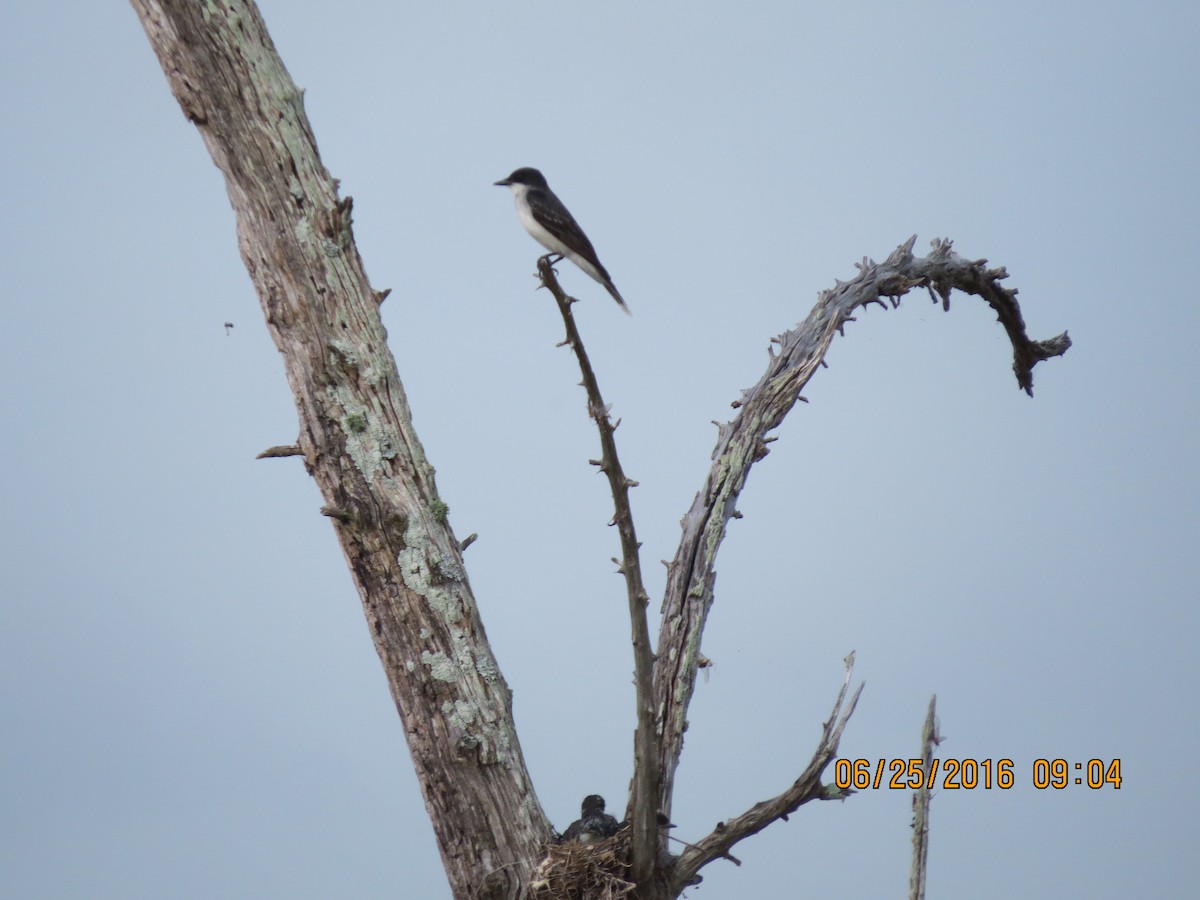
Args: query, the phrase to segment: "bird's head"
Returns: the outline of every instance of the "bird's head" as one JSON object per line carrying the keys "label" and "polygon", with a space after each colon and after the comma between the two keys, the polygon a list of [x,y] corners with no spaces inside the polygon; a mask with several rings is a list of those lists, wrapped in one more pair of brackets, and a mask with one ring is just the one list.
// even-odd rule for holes
{"label": "bird's head", "polygon": [[605,811],[606,804],[604,798],[599,795],[589,795],[583,799],[581,806],[581,817],[585,818],[591,815],[599,814]]}
{"label": "bird's head", "polygon": [[497,186],[510,186],[523,185],[529,187],[536,187],[544,189],[548,186],[545,178],[537,168],[523,167],[517,169],[504,179],[493,183]]}

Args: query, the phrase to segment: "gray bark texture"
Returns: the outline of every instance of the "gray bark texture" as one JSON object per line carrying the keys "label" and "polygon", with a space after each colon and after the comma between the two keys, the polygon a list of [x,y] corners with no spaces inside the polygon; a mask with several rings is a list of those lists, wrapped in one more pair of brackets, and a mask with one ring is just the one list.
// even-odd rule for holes
{"label": "gray bark texture", "polygon": [[184,115],[196,126],[224,178],[236,217],[239,249],[258,294],[271,335],[281,353],[300,416],[299,451],[319,487],[353,577],[400,717],[451,887],[456,898],[519,897],[552,832],[534,792],[512,721],[510,692],[493,657],[431,467],[412,426],[409,408],[379,314],[380,296],[371,288],[351,234],[351,200],[339,200],[335,183],[321,162],[298,89],[289,77],[253,3],[182,0],[132,0]]}
{"label": "gray bark texture", "polygon": [[[429,462],[419,442],[378,310],[386,294],[372,290],[352,237],[350,198],[339,199],[335,182],[321,163],[298,88],[291,81],[251,0],[131,0],[184,114],[195,125],[222,174],[236,215],[239,247],[284,364],[300,417],[297,443],[268,448],[263,458],[301,456],[319,487],[357,589],[399,714],[451,888],[457,900],[596,897],[596,892],[554,892],[549,883],[607,884],[603,896],[664,900],[678,896],[710,861],[737,861],[730,848],[810,801],[847,797],[821,781],[862,689],[849,693],[854,654],[847,657],[845,678],[810,764],[789,788],[716,826],[677,857],[667,853],[657,816],[669,813],[697,670],[708,663],[700,651],[704,625],[715,597],[715,558],[753,464],[767,455],[771,434],[797,402],[832,341],[859,306],[895,306],[910,289],[923,288],[948,310],[952,289],[977,296],[992,306],[1012,343],[1018,386],[1032,394],[1032,367],[1070,347],[1066,332],[1047,341],[1030,341],[1013,291],[1001,287],[1006,271],[956,256],[949,241],[935,241],[928,257],[915,257],[911,238],[880,264],[864,258],[856,278],[824,292],[804,322],[774,339],[765,374],[738,400],[734,419],[720,425],[711,470],[684,519],[681,543],[670,568],[656,648],[650,645],[646,596],[626,477],[618,459],[614,429],[563,293],[546,258],[538,266],[543,281],[556,297],[581,368],[603,454],[595,463],[610,480],[628,595],[638,708],[629,809],[631,826],[595,853],[545,853],[553,831],[537,799],[513,725],[510,692],[494,659],[463,567],[462,546],[450,530]],[[576,858],[616,866],[610,870],[568,872]]]}
{"label": "gray bark texture", "polygon": [[822,292],[805,321],[773,339],[767,368],[761,379],[732,405],[739,411],[731,421],[720,424],[709,475],[682,522],[683,536],[669,569],[656,655],[655,694],[661,727],[661,805],[669,813],[675,773],[682,750],[687,711],[695,686],[703,629],[714,599],[716,556],[752,466],[770,452],[771,435],[798,401],[804,401],[801,392],[820,365],[834,337],[841,333],[857,309],[875,304],[885,308],[897,306],[902,296],[914,289],[923,289],[948,312],[953,289],[979,297],[994,309],[1014,348],[1013,370],[1019,386],[1032,396],[1032,369],[1039,361],[1063,355],[1072,344],[1066,332],[1042,342],[1028,339],[1015,291],[1000,284],[1009,276],[1003,268],[987,268],[987,259],[967,260],[956,255],[949,240],[934,240],[928,257],[913,255],[914,235],[880,263],[863,258],[857,277]]}
{"label": "gray bark texture", "polygon": [[924,900],[928,862],[929,816],[932,795],[931,774],[934,750],[941,740],[937,730],[936,695],[930,701],[926,719],[923,726],[921,743],[922,747],[921,762],[923,774],[922,786],[915,790],[912,801],[913,809],[912,829],[913,857],[910,873],[909,900]]}

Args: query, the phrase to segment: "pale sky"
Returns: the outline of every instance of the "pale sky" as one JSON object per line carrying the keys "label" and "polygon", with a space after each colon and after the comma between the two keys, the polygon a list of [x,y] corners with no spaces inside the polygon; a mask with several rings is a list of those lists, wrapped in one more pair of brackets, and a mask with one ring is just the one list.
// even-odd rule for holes
{"label": "pale sky", "polygon": [[[567,264],[560,269],[615,416],[652,594],[661,595],[664,569],[730,403],[763,372],[769,338],[803,320],[819,291],[917,233],[921,253],[936,236],[1010,271],[1032,338],[1070,331],[1075,347],[1035,370],[1035,398],[1018,391],[1004,333],[982,302],[957,295],[948,315],[915,293],[896,311],[867,310],[845,331],[750,480],[718,563],[717,595],[703,649],[716,663],[697,688],[672,817],[687,840],[791,784],[809,759],[852,649],[867,688],[840,747],[843,758],[877,760],[914,756],[929,695],[938,694],[944,759],[1014,759],[1014,789],[937,791],[931,811],[929,898],[1192,897],[1196,863],[1200,432],[1193,272],[1200,243],[1200,7],[1193,3],[392,3],[265,0],[266,23],[304,99],[326,166],[354,199],[355,236],[375,287],[393,289],[383,314],[416,420],[459,537],[480,533],[465,557],[487,630],[514,696],[518,729],[541,802],[561,829],[593,791],[623,807],[633,753],[632,663],[608,489],[587,462],[598,447],[552,300],[532,279],[539,248],[519,227],[509,192],[491,184],[522,164],[539,167],[587,231],[635,315],[624,317],[600,287]],[[129,5],[75,1],[0,8],[3,305],[0,598],[0,896],[16,898],[449,898],[404,739],[330,522],[299,459],[254,461],[259,450],[296,438],[296,411],[237,248],[224,182],[174,100]],[[881,790],[803,809],[705,869],[699,899],[904,897],[908,885],[910,794]],[[1121,789],[1034,789],[1036,758],[1122,760]]]}

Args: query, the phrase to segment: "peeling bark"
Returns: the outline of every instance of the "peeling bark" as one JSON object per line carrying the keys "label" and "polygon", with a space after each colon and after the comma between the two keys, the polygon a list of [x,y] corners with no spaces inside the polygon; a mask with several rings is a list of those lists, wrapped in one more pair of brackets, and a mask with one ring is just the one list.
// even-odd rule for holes
{"label": "peeling bark", "polygon": [[[357,589],[398,710],[443,861],[455,898],[518,898],[552,831],[534,792],[512,721],[510,692],[492,655],[434,476],[411,421],[411,415],[378,311],[384,293],[372,290],[353,239],[350,198],[338,199],[336,184],[322,164],[303,108],[302,93],[289,78],[253,3],[132,0],[184,115],[197,127],[224,179],[236,215],[239,250],[260,298],[271,335],[281,353],[299,413],[298,451],[319,487]],[[267,452],[272,457],[295,451],[287,446]]]}
{"label": "peeling bark", "polygon": [[681,756],[688,709],[694,690],[703,630],[715,596],[716,558],[730,519],[737,516],[736,504],[753,465],[769,453],[770,434],[803,397],[800,393],[820,365],[835,335],[840,333],[857,308],[873,304],[898,306],[901,297],[915,288],[924,288],[947,310],[953,289],[979,297],[993,307],[1014,348],[1013,368],[1020,387],[1032,396],[1032,369],[1040,361],[1064,354],[1072,344],[1066,332],[1045,341],[1029,340],[1015,292],[1000,283],[1009,276],[1003,268],[987,268],[985,259],[966,260],[954,253],[950,240],[936,240],[928,257],[913,256],[914,236],[896,249],[882,264],[864,258],[857,277],[823,292],[803,323],[773,339],[766,373],[732,405],[739,411],[733,420],[720,425],[710,473],[682,522],[683,534],[675,558],[669,565],[655,665],[655,695],[661,732],[660,808],[669,815],[676,769]]}

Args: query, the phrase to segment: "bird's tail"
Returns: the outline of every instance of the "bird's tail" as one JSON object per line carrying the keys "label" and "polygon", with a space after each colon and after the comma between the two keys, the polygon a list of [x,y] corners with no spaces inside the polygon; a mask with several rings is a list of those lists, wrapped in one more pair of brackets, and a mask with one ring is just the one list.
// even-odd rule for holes
{"label": "bird's tail", "polygon": [[611,281],[605,281],[604,285],[610,294],[615,300],[623,311],[628,315],[632,316],[632,313],[624,300]]}

